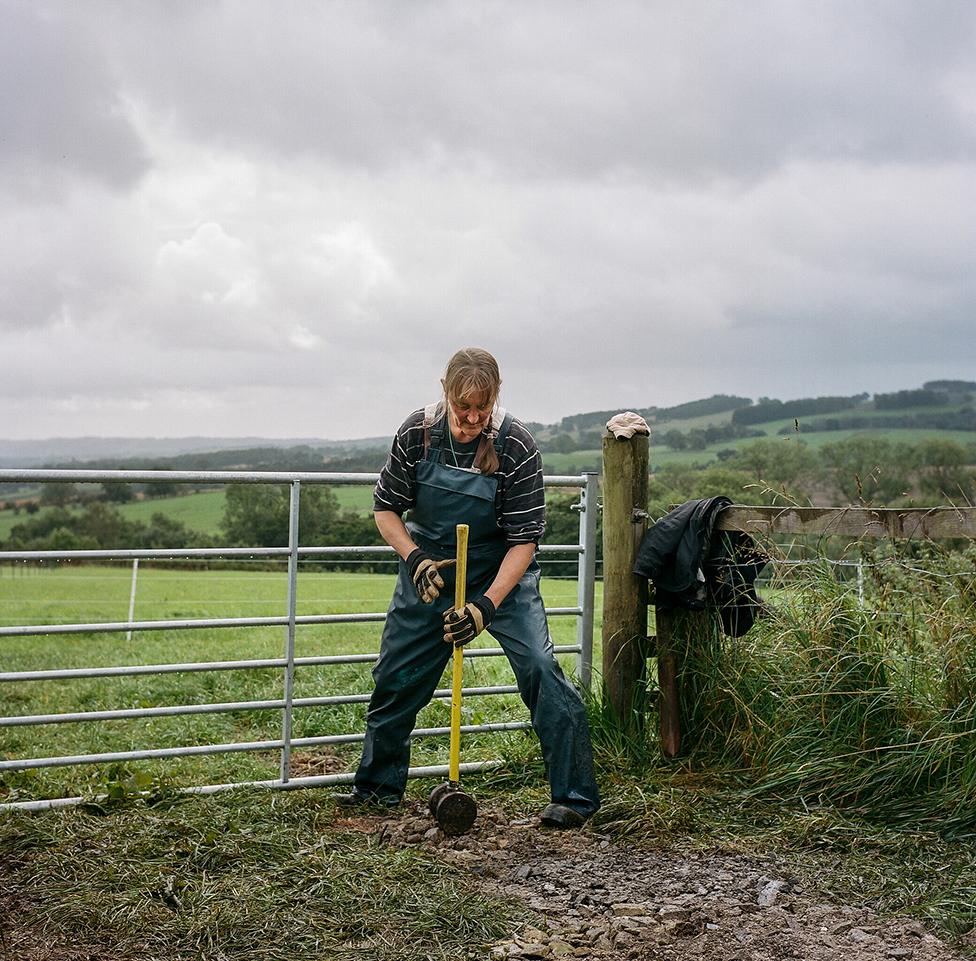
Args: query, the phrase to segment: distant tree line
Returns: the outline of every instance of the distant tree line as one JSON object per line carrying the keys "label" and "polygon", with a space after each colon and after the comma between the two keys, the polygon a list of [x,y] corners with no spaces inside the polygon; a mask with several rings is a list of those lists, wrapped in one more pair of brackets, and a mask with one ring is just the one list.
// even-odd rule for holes
{"label": "distant tree line", "polygon": [[[651,407],[636,407],[630,408],[643,417],[650,423],[693,418],[715,414],[750,406],[753,402],[750,398],[721,394],[717,394],[710,397],[665,408]],[[623,409],[619,407],[611,410],[587,412],[562,418],[557,427],[558,432],[567,433],[596,428],[601,436],[607,421]],[[545,431],[544,425],[531,425]]]}
{"label": "distant tree line", "polygon": [[717,394],[707,398],[689,402],[666,408],[654,409],[654,420],[658,422],[673,420],[688,419],[715,414],[751,406],[753,402],[750,398],[740,397],[733,395]]}
{"label": "distant tree line", "polygon": [[972,408],[963,408],[959,410],[925,414],[882,415],[878,416],[850,415],[801,421],[798,425],[786,425],[777,432],[782,435],[791,434],[798,429],[800,433],[827,432],[841,430],[893,429],[907,428],[976,431],[976,411]]}
{"label": "distant tree line", "polygon": [[[227,486],[225,510],[221,523],[222,535],[217,537],[192,530],[161,512],[153,513],[148,523],[127,519],[114,507],[103,501],[89,502],[82,511],[58,507],[36,514],[13,526],[7,540],[0,545],[6,550],[72,550],[173,549],[208,547],[288,547],[290,496],[288,486],[248,484]],[[299,537],[301,546],[365,546],[382,544],[372,518],[352,511],[341,511],[335,493],[326,486],[304,485],[301,492],[299,520]],[[351,566],[340,562],[329,562],[330,567]]]}
{"label": "distant tree line", "polygon": [[732,422],[739,425],[756,424],[786,418],[795,418],[846,410],[864,403],[870,395],[866,393],[848,396],[828,396],[812,398],[803,398],[784,402],[776,399],[762,398],[754,406],[736,409],[732,415]]}
{"label": "distant tree line", "polygon": [[700,451],[715,443],[750,437],[762,437],[766,435],[761,431],[733,423],[729,423],[684,431],[672,428],[657,436],[658,441],[673,450],[684,451],[682,450]]}
{"label": "distant tree line", "polygon": [[874,405],[877,410],[889,410],[923,406],[946,406],[950,401],[949,395],[944,391],[938,391],[924,388],[915,390],[902,390],[891,393],[874,394]]}
{"label": "distant tree line", "polygon": [[184,525],[161,512],[153,513],[148,523],[126,519],[117,509],[104,502],[97,501],[88,504],[83,511],[70,511],[63,507],[55,507],[13,526],[8,539],[1,544],[4,550],[53,550],[176,549],[209,546],[207,535],[187,529]]}
{"label": "distant tree line", "polygon": [[952,393],[956,393],[969,394],[976,393],[976,382],[960,380],[936,380],[927,382],[922,385],[924,390],[942,391]]}
{"label": "distant tree line", "polygon": [[[650,513],[655,518],[685,500],[722,494],[744,503],[851,503],[877,506],[976,502],[976,448],[936,437],[913,444],[874,437],[853,437],[815,450],[796,437],[785,439],[764,438],[723,454],[720,464],[706,467],[670,465],[654,473],[650,480]],[[193,531],[159,511],[147,522],[128,520],[107,500],[88,502],[81,511],[56,505],[15,525],[2,547],[6,550],[169,549],[216,546],[283,547],[288,545],[289,489],[286,485],[228,485],[220,536]],[[302,485],[299,540],[302,546],[366,546],[383,544],[371,516],[340,509],[335,493],[327,485]],[[546,542],[577,544],[579,516],[570,509],[578,494],[549,492]],[[366,560],[332,559],[313,562],[321,567],[363,570],[390,570],[388,558]],[[576,569],[576,558],[546,560],[548,571],[572,576]]]}

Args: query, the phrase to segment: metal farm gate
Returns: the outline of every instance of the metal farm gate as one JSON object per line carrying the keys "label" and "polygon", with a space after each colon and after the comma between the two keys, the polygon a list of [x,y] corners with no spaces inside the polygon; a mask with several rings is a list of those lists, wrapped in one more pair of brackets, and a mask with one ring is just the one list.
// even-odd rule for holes
{"label": "metal farm gate", "polygon": [[[374,485],[379,474],[296,472],[32,470],[0,470],[0,483],[101,483],[106,482],[214,485],[242,484],[287,485],[290,489],[289,547],[273,548],[213,548],[161,550],[0,551],[0,562],[131,560],[136,568],[139,560],[218,559],[287,559],[287,606],[280,616],[133,621],[132,614],[122,622],[0,625],[0,639],[16,636],[87,634],[281,626],[284,636],[282,657],[244,660],[202,661],[68,669],[0,672],[0,689],[42,681],[236,670],[281,669],[281,693],[278,699],[202,704],[178,704],[110,710],[0,717],[0,728],[275,709],[281,711],[281,736],[272,740],[187,745],[165,749],[147,744],[145,749],[53,757],[0,757],[0,772],[85,764],[109,764],[138,760],[274,750],[281,753],[278,779],[204,785],[183,789],[193,793],[209,793],[235,787],[299,788],[352,782],[352,773],[293,777],[291,761],[292,749],[363,741],[363,732],[300,738],[292,737],[294,710],[369,701],[369,694],[295,698],[293,694],[295,671],[301,667],[375,662],[379,653],[295,657],[296,629],[301,625],[385,621],[385,612],[296,615],[298,561],[394,555],[387,546],[313,547],[299,544],[300,493],[303,485]],[[578,679],[585,688],[591,684],[598,486],[595,472],[574,476],[547,476],[546,487],[579,489],[579,543],[540,546],[540,554],[578,554],[578,601],[575,607],[547,608],[547,615],[577,617],[577,643],[555,647],[557,654],[575,653]],[[82,797],[0,803],[0,808],[40,809],[79,803]],[[463,733],[529,729],[527,720],[463,726]],[[465,687],[464,696],[517,693],[516,686]],[[411,768],[411,777],[446,775],[446,765]],[[465,649],[465,657],[503,657],[501,648]],[[447,727],[414,730],[415,737],[449,734]],[[464,772],[492,766],[491,760],[462,764]],[[435,698],[450,698],[450,690],[437,690]]]}

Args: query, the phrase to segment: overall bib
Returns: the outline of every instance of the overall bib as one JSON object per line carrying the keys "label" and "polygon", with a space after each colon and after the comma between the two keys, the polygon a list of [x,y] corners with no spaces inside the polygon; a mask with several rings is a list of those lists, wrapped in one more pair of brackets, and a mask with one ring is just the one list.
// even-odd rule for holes
{"label": "overall bib", "polygon": [[[380,656],[372,672],[375,684],[368,711],[364,747],[354,784],[354,793],[388,802],[398,800],[404,792],[409,764],[410,736],[418,712],[429,702],[453,650],[443,639],[443,614],[453,606],[455,567],[441,570],[446,585],[431,605],[421,602],[401,559],[398,578],[382,635]],[[539,588],[540,571],[535,559],[498,609],[488,631],[502,646],[514,670],[520,695],[530,712],[533,727],[540,740],[553,800],[588,816],[599,807],[586,712],[578,693],[565,677],[555,657]],[[495,517],[499,478],[443,464],[442,442],[447,429],[446,418],[430,429],[430,442],[425,458],[416,465],[415,502],[407,526],[417,545],[438,560],[456,556],[456,524],[469,525],[469,546],[466,598],[481,596],[492,582],[509,547]],[[507,414],[494,444],[500,454],[512,418]]]}

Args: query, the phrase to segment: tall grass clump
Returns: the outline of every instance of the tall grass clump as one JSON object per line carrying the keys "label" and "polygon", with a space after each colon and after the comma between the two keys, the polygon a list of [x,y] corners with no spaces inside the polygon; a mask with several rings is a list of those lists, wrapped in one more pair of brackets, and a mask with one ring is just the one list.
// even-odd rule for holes
{"label": "tall grass clump", "polygon": [[693,733],[693,761],[739,768],[748,781],[750,794],[813,806],[843,806],[869,817],[936,830],[948,837],[972,836],[976,830],[976,577],[973,549],[950,552],[931,545],[911,545],[868,557],[868,583],[864,602],[824,564],[795,571],[772,594],[767,613],[743,639],[723,638],[716,630],[704,637],[685,619],[684,729]]}

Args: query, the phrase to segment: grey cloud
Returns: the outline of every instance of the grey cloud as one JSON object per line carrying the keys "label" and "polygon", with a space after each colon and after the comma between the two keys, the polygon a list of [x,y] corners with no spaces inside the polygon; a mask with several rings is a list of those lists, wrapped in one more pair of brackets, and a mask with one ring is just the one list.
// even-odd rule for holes
{"label": "grey cloud", "polygon": [[4,26],[0,33],[0,61],[3,65],[4,83],[0,89],[0,160],[5,164],[5,189],[44,200],[69,188],[72,174],[90,177],[117,188],[127,187],[148,168],[143,147],[125,116],[117,85],[107,65],[104,48],[95,31],[73,29],[71,17],[64,17],[57,7],[6,0],[2,6]]}
{"label": "grey cloud", "polygon": [[[97,4],[8,5],[23,48],[51,67],[49,82],[21,56],[13,75],[50,114],[44,123],[16,114],[0,196],[0,331],[16,366],[0,383],[3,419],[26,432],[172,433],[197,418],[221,432],[357,436],[387,433],[407,411],[433,397],[447,354],[463,343],[485,344],[502,362],[505,402],[524,418],[549,421],[575,411],[685,401],[717,391],[781,396],[901,388],[938,375],[972,378],[976,340],[968,334],[976,308],[970,253],[976,246],[972,42],[976,9],[967,3],[799,3],[527,4],[375,3]],[[73,140],[85,140],[92,153],[60,157]],[[140,177],[143,148],[153,166]],[[104,111],[123,101],[126,117]]]}
{"label": "grey cloud", "polygon": [[[378,170],[412,164],[458,166],[529,178],[566,176],[753,177],[799,157],[914,161],[971,156],[976,140],[972,125],[945,88],[954,71],[970,68],[976,9],[962,1],[920,5],[906,1],[887,3],[616,4],[611,8],[557,3],[484,5],[371,3],[289,4],[286,10],[261,3],[154,7],[136,21],[118,6],[104,8],[127,87],[196,139],[280,155],[319,155],[354,167]],[[172,52],[179,50],[179,69],[173,68]]]}

